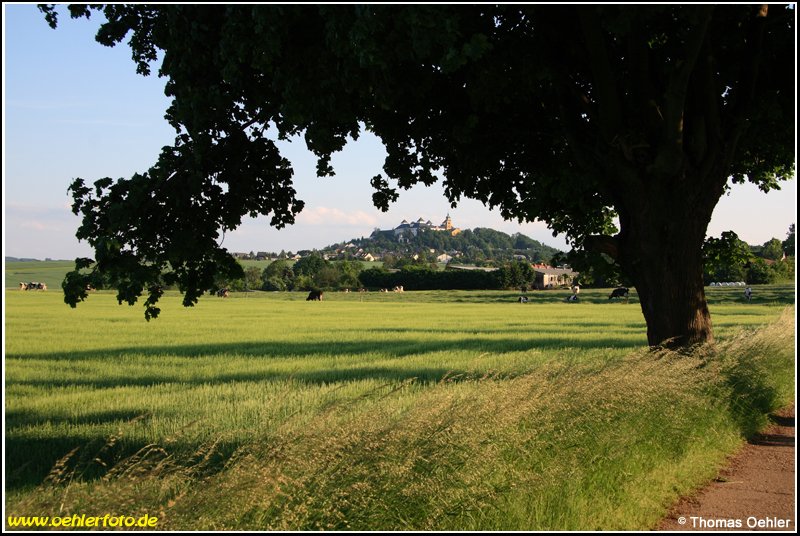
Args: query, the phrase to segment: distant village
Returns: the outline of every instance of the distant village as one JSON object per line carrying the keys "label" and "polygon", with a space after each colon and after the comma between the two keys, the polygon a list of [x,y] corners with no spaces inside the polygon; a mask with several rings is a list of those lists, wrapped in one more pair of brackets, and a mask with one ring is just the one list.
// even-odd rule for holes
{"label": "distant village", "polygon": [[[452,248],[414,247],[415,240],[428,233],[434,233],[449,237],[465,237],[470,231],[465,232],[454,225],[452,217],[448,214],[440,224],[436,225],[429,219],[420,218],[415,221],[402,220],[396,227],[386,230],[376,228],[368,238],[356,239],[317,250],[282,251],[278,253],[260,251],[247,253],[239,252],[232,253],[234,257],[241,260],[299,260],[310,255],[316,254],[329,261],[340,260],[356,260],[366,262],[380,262],[390,258],[394,259],[400,256],[406,256],[416,260],[422,256],[430,261],[446,265],[447,269],[492,271],[497,269],[496,263],[509,260],[528,261],[536,273],[537,285],[543,288],[570,285],[578,275],[568,266],[552,266],[540,258],[533,258],[526,254],[497,249],[497,253],[506,252],[507,258],[485,258],[486,262],[472,263],[473,259],[464,251]],[[558,250],[540,244],[544,248],[553,252]],[[487,230],[499,235],[508,236],[497,231]],[[442,240],[443,243],[455,241]]]}
{"label": "distant village", "polygon": [[[416,221],[411,223],[404,219],[395,229],[381,230],[376,228],[370,236],[370,240],[382,237],[392,237],[400,244],[408,244],[411,238],[418,236],[420,230],[437,231],[446,231],[452,236],[458,235],[462,230],[454,227],[449,213],[440,226],[434,225],[431,221],[420,218]],[[382,261],[382,254],[369,252],[351,242],[342,245],[333,246],[318,253],[326,260],[356,259],[368,262]],[[275,260],[280,259],[297,260],[316,252],[309,250],[301,250],[296,253],[288,252],[282,252],[277,254],[260,251],[247,253],[235,252],[231,254],[236,258],[246,260]],[[448,263],[454,256],[444,253],[436,257],[437,262]],[[453,255],[460,252],[453,251]]]}

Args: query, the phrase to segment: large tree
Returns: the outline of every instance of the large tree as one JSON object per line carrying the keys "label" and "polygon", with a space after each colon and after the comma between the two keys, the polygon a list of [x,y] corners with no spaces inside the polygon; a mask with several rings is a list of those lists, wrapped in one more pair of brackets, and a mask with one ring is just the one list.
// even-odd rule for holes
{"label": "large tree", "polygon": [[[553,231],[567,234],[578,248],[591,249],[613,257],[638,290],[651,344],[686,345],[713,339],[704,292],[702,247],[712,210],[730,183],[753,182],[766,192],[793,174],[795,101],[794,8],[772,5],[348,5],[344,6],[154,5],[113,5],[94,7],[106,15],[96,40],[111,47],[127,38],[139,73],[146,74],[164,53],[157,73],[166,78],[166,94],[173,98],[166,117],[177,131],[174,145],[164,149],[151,169],[126,180],[100,179],[91,189],[79,178],[71,185],[75,213],[84,217],[77,236],[88,241],[96,251],[94,270],[110,275],[130,304],[148,287],[146,315],[158,314],[159,278],[179,284],[188,305],[210,287],[216,271],[237,269],[219,243],[221,233],[237,227],[245,215],[269,214],[276,228],[292,223],[303,206],[292,186],[292,169],[273,141],[301,134],[318,160],[318,175],[332,175],[330,156],[365,129],[380,137],[388,153],[382,174],[372,178],[375,205],[385,210],[403,188],[442,180],[453,207],[463,196],[479,200],[511,219],[545,221]],[[73,305],[86,297],[78,270],[65,281],[66,301]],[[89,6],[69,6],[73,17],[90,16]],[[53,7],[42,7],[52,27],[57,23]]]}

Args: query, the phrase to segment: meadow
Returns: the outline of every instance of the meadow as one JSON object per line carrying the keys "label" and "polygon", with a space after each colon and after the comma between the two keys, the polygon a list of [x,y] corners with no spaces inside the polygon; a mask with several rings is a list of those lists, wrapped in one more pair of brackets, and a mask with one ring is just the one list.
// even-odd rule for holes
{"label": "meadow", "polygon": [[18,289],[20,282],[28,283],[33,281],[45,283],[50,290],[60,291],[62,282],[66,273],[74,269],[74,261],[64,260],[56,261],[23,261],[7,262],[5,266],[5,289]]}
{"label": "meadow", "polygon": [[608,290],[582,291],[580,304],[563,303],[568,292],[534,292],[529,303],[519,304],[512,292],[329,293],[322,302],[306,302],[304,293],[238,293],[226,299],[206,297],[194,308],[183,308],[176,293],[164,296],[161,317],[146,323],[141,306],[119,306],[112,292],[96,292],[75,310],[63,304],[61,293],[6,291],[5,368],[6,515],[157,515],[161,530],[638,530],[653,528],[676,498],[713,477],[725,457],[765,423],[769,412],[794,400],[794,287],[756,287],[753,302],[744,304],[740,289],[708,289],[717,345],[687,355],[647,350],[644,321],[634,293],[629,303],[608,301]]}

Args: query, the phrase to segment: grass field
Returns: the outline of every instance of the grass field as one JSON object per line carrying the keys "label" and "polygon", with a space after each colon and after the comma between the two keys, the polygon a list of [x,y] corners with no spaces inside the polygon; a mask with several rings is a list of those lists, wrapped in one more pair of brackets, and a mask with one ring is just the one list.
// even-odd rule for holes
{"label": "grass field", "polygon": [[157,515],[159,530],[311,530],[495,530],[646,529],[652,527],[676,497],[711,477],[727,455],[766,420],[766,413],[794,398],[794,288],[757,286],[752,304],[741,303],[741,289],[708,289],[718,347],[692,356],[648,352],[640,305],[608,302],[607,291],[582,291],[580,304],[563,303],[566,292],[529,293],[533,301],[520,305],[509,292],[332,293],[322,302],[306,302],[302,293],[250,293],[202,300],[196,308],[184,309],[176,295],[166,295],[159,319],[145,323],[141,307],[118,306],[112,293],[94,293],[74,311],[63,304],[60,292],[6,291],[6,515]]}
{"label": "grass field", "polygon": [[26,261],[10,262],[6,263],[5,272],[5,289],[18,289],[20,281],[27,283],[33,281],[46,283],[49,289],[60,293],[62,282],[66,273],[74,269],[74,261],[61,260],[59,261]]}

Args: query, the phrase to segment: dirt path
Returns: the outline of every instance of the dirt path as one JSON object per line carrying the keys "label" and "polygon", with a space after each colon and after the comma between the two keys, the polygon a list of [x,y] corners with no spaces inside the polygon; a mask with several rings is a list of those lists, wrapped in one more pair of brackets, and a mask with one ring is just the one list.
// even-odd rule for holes
{"label": "dirt path", "polygon": [[795,462],[795,411],[793,407],[777,413],[773,418],[773,425],[746,444],[744,448],[731,459],[728,466],[720,473],[716,480],[693,496],[681,499],[657,529],[667,531],[699,531],[722,530],[747,531],[753,530],[776,531],[794,531],[796,527]]}

